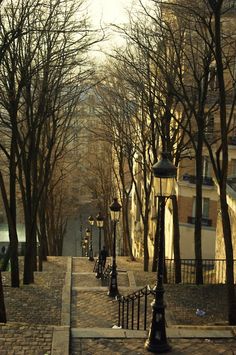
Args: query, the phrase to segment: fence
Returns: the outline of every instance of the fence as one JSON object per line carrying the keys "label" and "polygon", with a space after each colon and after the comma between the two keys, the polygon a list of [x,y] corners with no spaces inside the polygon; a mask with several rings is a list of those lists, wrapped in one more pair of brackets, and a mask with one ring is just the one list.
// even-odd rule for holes
{"label": "fence", "polygon": [[[203,284],[224,284],[226,281],[226,259],[204,259],[200,260],[192,259],[180,259],[181,269],[181,283],[186,284],[196,284],[196,265],[201,263],[203,272]],[[175,283],[175,259],[165,259],[165,283]],[[235,276],[236,274],[236,260],[234,260],[234,264]]]}

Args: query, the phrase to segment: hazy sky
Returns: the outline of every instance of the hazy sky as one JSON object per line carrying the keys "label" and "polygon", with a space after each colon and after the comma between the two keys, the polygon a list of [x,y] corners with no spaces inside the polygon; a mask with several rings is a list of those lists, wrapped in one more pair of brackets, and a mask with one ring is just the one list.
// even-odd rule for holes
{"label": "hazy sky", "polygon": [[113,46],[117,46],[123,45],[123,42],[118,34],[111,30],[111,27],[109,27],[109,24],[120,24],[128,22],[128,15],[126,9],[131,7],[133,2],[138,0],[89,0],[89,4],[88,11],[92,21],[93,27],[98,28],[101,26],[105,29],[106,36],[108,36],[106,40],[100,43],[93,48],[95,49],[93,52],[96,58],[100,60],[105,58],[103,52],[109,52]]}
{"label": "hazy sky", "polygon": [[92,18],[94,23],[97,24],[101,21],[106,24],[111,23],[122,23],[127,21],[127,15],[125,9],[125,8],[130,7],[133,1],[134,0],[90,0],[90,6],[92,14]]}

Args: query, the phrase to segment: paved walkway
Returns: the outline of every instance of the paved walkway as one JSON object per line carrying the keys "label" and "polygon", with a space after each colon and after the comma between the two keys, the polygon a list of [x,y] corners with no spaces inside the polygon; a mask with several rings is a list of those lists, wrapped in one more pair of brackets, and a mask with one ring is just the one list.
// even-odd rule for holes
{"label": "paved walkway", "polygon": [[[131,331],[120,329],[112,329],[113,326],[118,324],[117,302],[107,296],[107,287],[101,286],[101,281],[96,279],[93,269],[93,264],[85,258],[73,258],[72,279],[71,337],[70,355],[135,354],[151,354],[144,349],[144,344],[147,337],[147,331]],[[189,288],[182,285],[166,286],[166,299],[168,307],[172,309],[167,311],[167,318],[168,324],[167,333],[172,349],[172,354],[236,354],[236,341],[234,329],[225,326],[226,306],[222,297],[217,301],[215,297],[216,293],[224,296],[225,291],[224,287],[217,288],[203,287],[189,286]],[[146,285],[147,281],[154,286],[156,273],[143,273],[141,262],[130,263],[126,258],[118,257],[117,261],[118,269],[118,286],[121,294],[129,294],[132,290],[136,290]],[[195,310],[204,305],[205,305],[206,317],[198,317]],[[217,302],[222,302],[220,309],[215,313]],[[181,328],[177,324],[185,324]],[[221,324],[217,328],[214,324]],[[183,286],[183,292],[181,292],[181,286]]]}

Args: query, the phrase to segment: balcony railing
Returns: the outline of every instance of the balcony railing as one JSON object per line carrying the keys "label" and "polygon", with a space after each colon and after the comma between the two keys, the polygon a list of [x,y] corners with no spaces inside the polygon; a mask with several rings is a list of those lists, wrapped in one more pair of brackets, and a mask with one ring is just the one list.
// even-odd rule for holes
{"label": "balcony railing", "polygon": [[[201,221],[202,226],[212,226],[212,220],[208,218],[202,217],[202,223]],[[195,217],[189,216],[187,218],[187,223],[191,224],[195,224]]]}
{"label": "balcony railing", "polygon": [[[183,180],[186,181],[187,181],[192,184],[196,184],[196,181],[197,179],[195,175],[184,174],[183,176]],[[213,186],[214,184],[214,182],[212,178],[213,177],[203,176],[203,185],[209,186]]]}
{"label": "balcony railing", "polygon": [[228,137],[228,144],[231,145],[236,145],[236,136],[232,136]]}

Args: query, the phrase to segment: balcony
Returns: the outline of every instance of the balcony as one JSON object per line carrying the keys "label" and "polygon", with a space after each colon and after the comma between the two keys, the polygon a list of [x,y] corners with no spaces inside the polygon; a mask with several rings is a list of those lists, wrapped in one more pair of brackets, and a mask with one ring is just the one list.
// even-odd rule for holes
{"label": "balcony", "polygon": [[[196,184],[196,176],[194,175],[184,174],[183,177],[183,181],[187,181],[192,184]],[[203,176],[203,185],[208,186],[214,186],[214,182],[212,178],[213,177]]]}
{"label": "balcony", "polygon": [[236,146],[236,136],[232,136],[228,137],[228,144],[231,145]]}
{"label": "balcony", "polygon": [[[208,218],[202,217],[202,226],[206,226],[211,227],[212,225],[212,220]],[[195,224],[195,217],[189,216],[187,218],[187,223],[191,224]]]}

